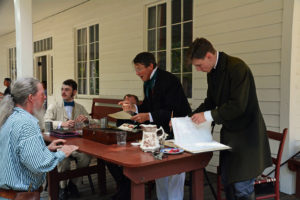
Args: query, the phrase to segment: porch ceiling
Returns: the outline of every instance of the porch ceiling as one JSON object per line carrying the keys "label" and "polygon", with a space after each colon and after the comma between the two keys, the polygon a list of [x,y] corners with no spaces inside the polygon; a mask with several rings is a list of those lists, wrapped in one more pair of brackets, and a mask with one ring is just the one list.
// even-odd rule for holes
{"label": "porch ceiling", "polygon": [[[90,0],[32,0],[32,15],[33,23],[65,10],[71,8],[75,6],[83,3]],[[11,32],[15,31],[15,27],[14,6],[14,0],[0,0],[0,37]]]}

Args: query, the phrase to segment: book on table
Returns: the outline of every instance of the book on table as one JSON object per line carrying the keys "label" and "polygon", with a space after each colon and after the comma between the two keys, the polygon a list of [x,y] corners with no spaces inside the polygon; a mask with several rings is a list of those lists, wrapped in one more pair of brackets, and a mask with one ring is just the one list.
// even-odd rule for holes
{"label": "book on table", "polygon": [[211,122],[205,122],[198,125],[192,122],[191,118],[189,117],[180,117],[176,118],[172,118],[172,125],[174,136],[174,144],[188,152],[193,153],[197,153],[213,151],[218,151],[223,150],[230,149],[232,148],[228,146],[220,143],[216,141],[214,141],[211,132]]}

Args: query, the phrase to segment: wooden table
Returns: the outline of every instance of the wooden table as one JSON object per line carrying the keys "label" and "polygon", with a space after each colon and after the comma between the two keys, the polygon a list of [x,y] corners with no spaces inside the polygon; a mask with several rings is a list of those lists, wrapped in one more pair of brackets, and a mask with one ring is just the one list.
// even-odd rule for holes
{"label": "wooden table", "polygon": [[300,158],[291,158],[288,162],[288,168],[293,171],[296,171],[296,197],[299,198],[300,198]]}
{"label": "wooden table", "polygon": [[[71,144],[79,146],[79,151],[93,156],[99,159],[123,166],[123,172],[131,181],[131,200],[141,200],[145,199],[144,195],[145,193],[144,184],[151,180],[183,172],[192,172],[192,196],[194,200],[203,200],[203,170],[210,160],[212,156],[212,152],[197,154],[184,153],[176,155],[170,155],[162,160],[155,160],[151,154],[142,152],[140,148],[132,146],[128,144],[125,146],[118,146],[115,144],[111,145],[107,145],[81,138],[67,138],[67,144]],[[57,170],[54,170],[49,173],[49,184],[50,190],[49,194],[52,200],[56,200],[58,195],[58,178]],[[50,142],[57,138],[52,136],[44,135],[44,140]],[[99,176],[99,181],[101,181],[101,176]]]}

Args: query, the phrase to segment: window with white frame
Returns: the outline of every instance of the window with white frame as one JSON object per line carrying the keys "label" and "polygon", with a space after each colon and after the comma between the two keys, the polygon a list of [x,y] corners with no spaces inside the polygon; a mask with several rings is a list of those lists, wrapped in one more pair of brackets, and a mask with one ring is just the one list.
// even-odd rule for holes
{"label": "window with white frame", "polygon": [[[186,62],[186,57],[189,45],[192,43],[193,21],[193,0],[173,0],[162,3],[158,3],[154,5],[153,4],[147,7],[147,50],[155,55],[158,64],[160,68],[171,72],[178,77],[182,84],[186,95],[188,98],[192,98],[192,66]],[[170,40],[166,39],[170,37]]]}
{"label": "window with white frame", "polygon": [[12,81],[16,80],[17,78],[17,73],[16,58],[16,47],[12,48],[9,48],[9,74]]}
{"label": "window with white frame", "polygon": [[99,76],[100,78],[99,69],[99,24],[84,27],[76,30],[76,70],[78,86],[78,94],[83,95],[99,95]]}

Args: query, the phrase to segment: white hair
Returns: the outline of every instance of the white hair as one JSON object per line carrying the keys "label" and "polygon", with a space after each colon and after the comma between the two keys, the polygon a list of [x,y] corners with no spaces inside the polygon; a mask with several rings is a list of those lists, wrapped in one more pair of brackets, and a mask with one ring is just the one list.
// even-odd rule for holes
{"label": "white hair", "polygon": [[37,79],[31,78],[19,78],[13,85],[11,89],[11,94],[9,95],[5,95],[3,99],[1,100],[0,105],[0,129],[7,119],[13,112],[13,108],[18,104],[22,106],[26,105],[28,97],[31,93],[33,95],[37,93],[38,91],[37,85],[40,83]]}

